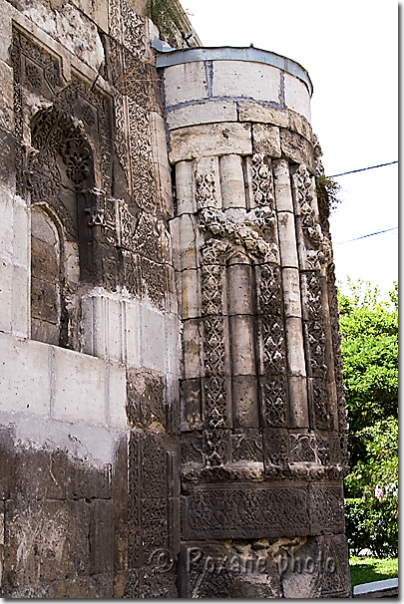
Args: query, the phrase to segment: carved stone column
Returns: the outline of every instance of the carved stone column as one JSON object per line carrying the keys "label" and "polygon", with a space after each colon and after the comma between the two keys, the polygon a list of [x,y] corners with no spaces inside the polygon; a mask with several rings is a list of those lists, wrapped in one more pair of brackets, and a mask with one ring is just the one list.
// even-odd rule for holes
{"label": "carved stone column", "polygon": [[182,543],[179,565],[181,597],[347,597],[350,590],[347,547],[344,532],[342,479],[347,468],[344,406],[339,359],[337,314],[327,217],[318,215],[313,178],[318,160],[318,145],[310,127],[311,81],[306,71],[297,64],[266,51],[228,48],[181,51],[158,56],[157,66],[161,69],[170,160],[175,174],[175,217],[170,221],[183,328],[181,503]]}

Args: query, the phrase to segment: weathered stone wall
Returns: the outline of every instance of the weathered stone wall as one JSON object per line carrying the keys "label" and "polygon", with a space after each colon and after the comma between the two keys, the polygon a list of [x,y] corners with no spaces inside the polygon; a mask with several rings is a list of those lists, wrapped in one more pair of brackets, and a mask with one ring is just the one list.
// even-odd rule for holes
{"label": "weathered stone wall", "polygon": [[145,3],[116,0],[96,3],[83,1],[1,2],[2,30],[0,60],[2,101],[0,111],[0,193],[2,219],[0,233],[1,461],[0,481],[2,526],[1,561],[1,593],[7,597],[129,597],[177,594],[174,571],[155,578],[152,554],[158,547],[179,551],[178,424],[179,328],[170,235],[166,222],[173,215],[171,179],[154,53],[149,44],[159,33],[145,14]]}
{"label": "weathered stone wall", "polygon": [[[0,395],[0,594],[5,597],[252,597],[348,594],[341,479],[346,466],[344,397],[342,392],[336,301],[326,216],[319,215],[312,181],[320,152],[309,123],[309,79],[292,61],[280,64],[207,56],[185,63],[183,53],[163,53],[157,60],[151,44],[160,34],[146,15],[145,0],[0,0],[3,33],[0,39]],[[205,560],[237,557],[254,565],[247,571],[210,572]],[[296,552],[314,561],[313,573],[299,573],[276,562]],[[189,23],[184,15],[174,36],[178,48],[194,45],[199,38],[188,36]]]}
{"label": "weathered stone wall", "polygon": [[[326,216],[319,216],[313,177],[321,167],[319,147],[310,127],[311,82],[306,72],[298,65],[279,56],[254,49],[223,48],[181,50],[157,59],[162,75],[170,161],[175,169],[175,216],[170,222],[181,311],[184,371],[181,386],[182,500],[182,545],[180,565],[181,597],[304,597],[347,596],[349,592],[347,549],[344,532],[342,479],[347,468],[345,407],[340,372],[332,257]],[[300,572],[286,563],[296,557],[304,564],[310,559],[311,568]],[[231,568],[231,560],[248,560],[253,569]]]}

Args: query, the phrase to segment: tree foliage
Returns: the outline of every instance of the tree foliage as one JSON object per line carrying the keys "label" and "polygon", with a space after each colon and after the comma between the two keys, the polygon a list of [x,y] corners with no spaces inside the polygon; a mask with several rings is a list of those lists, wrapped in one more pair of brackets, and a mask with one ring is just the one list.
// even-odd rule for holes
{"label": "tree foliage", "polygon": [[377,288],[372,288],[370,284],[360,281],[353,283],[349,281],[350,295],[339,293],[340,325],[342,338],[341,345],[344,379],[350,428],[349,442],[351,451],[351,464],[355,465],[367,452],[362,443],[366,435],[361,430],[389,417],[398,419],[398,284],[394,283],[394,288],[390,293],[390,303],[379,301],[379,294]]}
{"label": "tree foliage", "polygon": [[398,541],[398,286],[396,282],[390,294],[390,302],[379,301],[379,291],[368,283],[348,281],[349,295],[339,292],[340,324],[342,337],[341,346],[343,369],[350,428],[348,439],[351,456],[351,471],[344,482],[347,495],[346,506],[347,534],[350,548],[356,551],[366,547],[379,556],[397,555]]}

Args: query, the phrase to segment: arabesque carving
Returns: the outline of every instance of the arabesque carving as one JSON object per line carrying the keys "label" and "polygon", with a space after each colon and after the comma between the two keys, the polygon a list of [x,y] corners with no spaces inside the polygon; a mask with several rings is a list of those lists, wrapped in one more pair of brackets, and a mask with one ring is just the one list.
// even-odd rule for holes
{"label": "arabesque carving", "polygon": [[252,168],[253,174],[252,176],[253,192],[254,201],[257,206],[269,206],[272,210],[274,202],[273,183],[273,179],[270,167],[267,162],[266,156],[262,153],[257,153],[252,156]]}
{"label": "arabesque carving", "polygon": [[237,245],[243,246],[247,252],[264,259],[265,262],[278,262],[278,249],[276,243],[269,243],[257,232],[259,227],[259,221],[252,222],[256,215],[254,214],[247,218],[250,224],[254,224],[255,230],[245,223],[240,223],[232,219],[221,211],[205,208],[200,211],[200,228],[211,232],[214,236],[224,238]]}
{"label": "arabesque carving", "polygon": [[304,164],[301,164],[293,176],[294,187],[296,200],[301,218],[302,229],[306,248],[305,253],[305,260],[308,269],[320,269],[330,261],[331,257],[331,245],[328,239],[323,233],[320,225],[317,219],[313,204],[315,196],[313,181],[312,177]]}

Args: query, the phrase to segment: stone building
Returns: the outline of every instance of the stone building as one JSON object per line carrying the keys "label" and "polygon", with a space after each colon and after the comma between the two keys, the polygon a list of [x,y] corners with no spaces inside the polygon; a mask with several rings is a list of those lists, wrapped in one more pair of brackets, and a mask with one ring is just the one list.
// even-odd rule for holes
{"label": "stone building", "polygon": [[311,80],[299,63],[256,48],[204,48],[179,6],[164,37],[147,15],[146,0],[0,0],[2,30],[0,41],[0,393],[0,514],[1,594],[6,598],[271,597],[347,597],[350,589],[344,524],[342,480],[347,468],[345,407],[339,349],[338,316],[326,203],[318,203],[314,177],[321,173],[320,147],[310,127]]}

